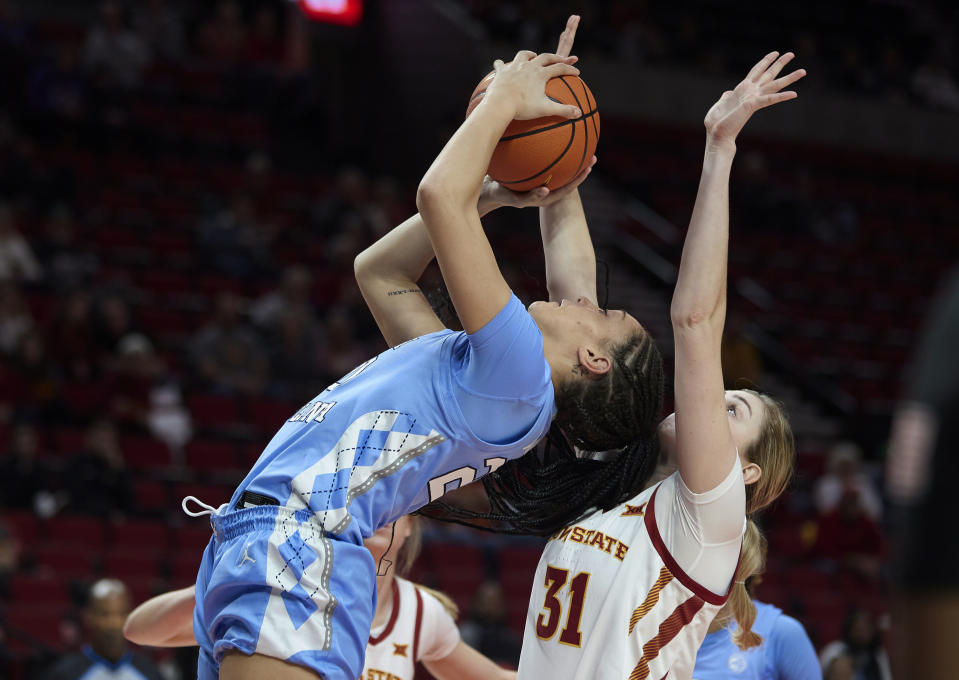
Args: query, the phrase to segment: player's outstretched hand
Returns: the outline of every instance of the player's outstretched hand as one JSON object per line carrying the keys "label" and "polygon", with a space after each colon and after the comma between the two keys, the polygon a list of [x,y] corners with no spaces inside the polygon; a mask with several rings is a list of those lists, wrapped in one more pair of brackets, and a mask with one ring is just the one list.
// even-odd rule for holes
{"label": "player's outstretched hand", "polygon": [[738,134],[755,111],[797,97],[797,92],[783,89],[807,75],[805,69],[799,69],[777,79],[782,68],[796,56],[791,51],[780,56],[778,52],[771,52],[753,67],[744,80],[739,83],[734,90],[726,91],[707,113],[704,123],[712,145],[733,145]]}
{"label": "player's outstretched hand", "polygon": [[484,215],[500,207],[514,207],[518,208],[533,207],[545,207],[562,200],[574,192],[578,187],[589,175],[597,160],[595,155],[588,164],[571,182],[556,190],[552,190],[544,186],[536,188],[526,192],[516,192],[508,189],[489,177],[485,177],[479,200],[479,212]]}
{"label": "player's outstretched hand", "polygon": [[485,99],[506,99],[513,107],[513,119],[525,120],[548,116],[557,116],[565,118],[578,118],[581,114],[580,109],[574,105],[561,104],[547,97],[545,93],[546,82],[552,78],[567,75],[579,75],[579,70],[572,65],[577,61],[577,57],[563,57],[553,54],[546,53],[538,55],[530,51],[523,50],[517,53],[509,64],[497,59],[494,63],[496,76],[490,85]]}

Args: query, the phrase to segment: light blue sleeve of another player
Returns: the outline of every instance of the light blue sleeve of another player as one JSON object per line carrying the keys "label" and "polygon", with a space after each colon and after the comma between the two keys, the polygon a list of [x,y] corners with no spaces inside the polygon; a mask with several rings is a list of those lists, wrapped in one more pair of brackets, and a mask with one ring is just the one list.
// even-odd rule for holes
{"label": "light blue sleeve of another player", "polygon": [[492,444],[508,444],[523,436],[536,421],[544,408],[553,409],[553,395],[550,365],[545,361],[542,334],[532,318],[516,296],[512,295],[502,311],[480,330],[468,336],[468,348],[459,365],[454,368],[456,397],[465,418],[476,436]]}
{"label": "light blue sleeve of another player", "polygon": [[802,625],[797,620],[784,615],[778,617],[769,636],[769,651],[773,659],[777,680],[822,680],[822,671],[814,647]]}

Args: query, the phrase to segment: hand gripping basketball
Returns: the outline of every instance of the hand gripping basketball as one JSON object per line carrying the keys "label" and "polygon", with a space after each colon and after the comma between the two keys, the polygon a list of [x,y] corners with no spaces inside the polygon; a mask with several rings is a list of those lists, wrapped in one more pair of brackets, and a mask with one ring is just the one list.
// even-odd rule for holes
{"label": "hand gripping basketball", "polygon": [[548,116],[557,116],[565,118],[578,118],[582,113],[579,107],[554,100],[547,96],[546,85],[550,79],[565,76],[579,76],[579,70],[571,64],[576,63],[577,57],[559,57],[558,55],[546,53],[538,55],[530,51],[523,50],[517,53],[509,64],[497,59],[494,63],[495,78],[488,88],[487,97],[505,98],[515,106],[514,120],[526,120]]}
{"label": "hand gripping basketball", "polygon": [[[511,191],[524,192],[544,186],[553,191],[577,179],[592,162],[600,131],[600,121],[595,99],[583,80],[573,73],[552,78],[546,75],[547,69],[556,66],[570,67],[556,55],[536,55],[522,50],[509,65],[497,61],[497,70],[486,75],[474,89],[467,111],[467,117],[487,95],[493,93],[493,82],[504,89],[500,96],[505,98],[514,94],[509,90],[524,81],[529,88],[533,82],[544,88],[541,101],[530,105],[530,109],[555,112],[530,119],[515,118],[505,131],[493,154],[488,170],[489,176]],[[564,49],[569,50],[575,30],[575,21],[573,26]],[[575,110],[581,113],[571,119],[568,114]]]}

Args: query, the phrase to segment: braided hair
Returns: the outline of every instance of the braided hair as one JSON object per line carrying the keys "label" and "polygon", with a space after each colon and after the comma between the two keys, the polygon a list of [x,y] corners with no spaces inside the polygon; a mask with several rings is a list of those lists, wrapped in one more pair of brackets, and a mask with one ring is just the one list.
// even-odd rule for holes
{"label": "braided hair", "polygon": [[[608,510],[642,491],[655,467],[659,450],[656,429],[663,399],[664,377],[661,353],[649,333],[642,333],[611,349],[613,368],[604,375],[571,382],[556,395],[557,415],[546,437],[536,450],[506,463],[483,479],[490,505],[490,512],[475,512],[438,500],[419,511],[426,516],[502,533],[548,536],[580,519],[596,509]],[[598,457],[583,452],[606,452]]]}

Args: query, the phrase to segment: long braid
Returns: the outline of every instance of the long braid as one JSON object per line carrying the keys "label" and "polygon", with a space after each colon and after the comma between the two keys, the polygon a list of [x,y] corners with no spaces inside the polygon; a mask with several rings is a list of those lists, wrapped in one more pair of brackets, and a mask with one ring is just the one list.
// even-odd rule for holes
{"label": "long braid", "polygon": [[[473,512],[439,500],[419,511],[427,516],[496,532],[547,536],[580,519],[596,508],[607,510],[639,493],[654,470],[658,457],[656,426],[662,402],[664,378],[661,357],[655,343],[648,334],[643,334],[612,350],[614,369],[601,380],[585,381],[557,396],[557,416],[547,436],[537,450],[507,463],[483,479],[490,505],[490,512]],[[583,452],[603,452],[607,460],[599,460]]]}

